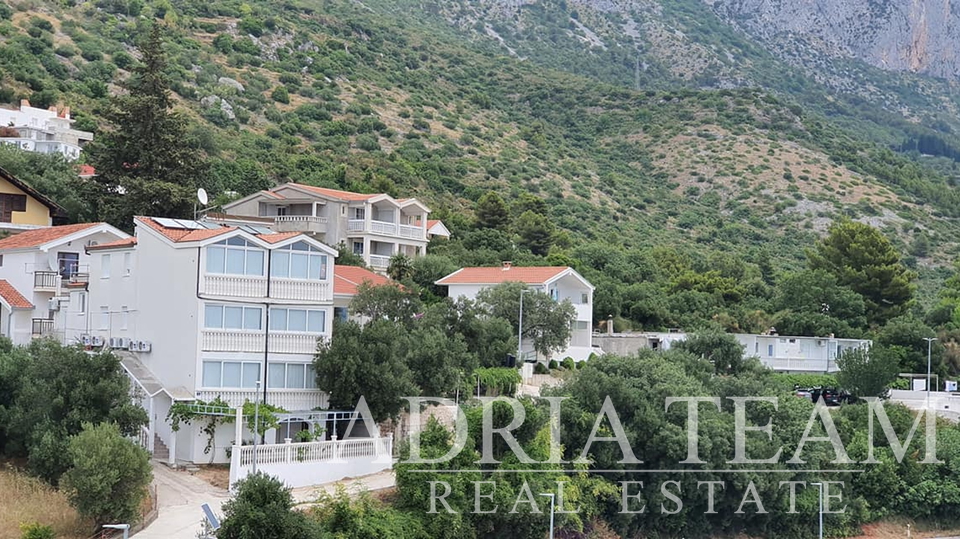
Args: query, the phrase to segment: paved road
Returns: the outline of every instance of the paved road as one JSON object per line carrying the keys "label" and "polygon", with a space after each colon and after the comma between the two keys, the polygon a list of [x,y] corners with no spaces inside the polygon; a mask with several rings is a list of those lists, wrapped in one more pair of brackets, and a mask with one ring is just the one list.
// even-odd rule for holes
{"label": "paved road", "polygon": [[[154,463],[154,480],[156,484],[159,510],[157,519],[143,530],[134,536],[138,539],[195,539],[202,526],[203,513],[200,507],[203,503],[207,503],[218,517],[221,513],[221,504],[231,497],[227,491],[216,487],[186,472],[172,470],[164,465]],[[362,490],[378,490],[395,486],[395,479],[392,470],[356,479],[348,479],[340,482],[317,486],[294,489],[291,493],[298,504],[308,504],[316,499],[320,492],[334,492],[338,484],[343,484],[349,493],[354,494]]]}
{"label": "paved road", "polygon": [[157,519],[143,530],[135,535],[138,539],[196,539],[198,533],[201,529],[201,523],[203,516],[200,506],[206,502],[219,515],[221,504],[230,497],[227,491],[216,487],[186,472],[173,470],[162,464],[153,463],[154,480],[156,484],[159,510]]}

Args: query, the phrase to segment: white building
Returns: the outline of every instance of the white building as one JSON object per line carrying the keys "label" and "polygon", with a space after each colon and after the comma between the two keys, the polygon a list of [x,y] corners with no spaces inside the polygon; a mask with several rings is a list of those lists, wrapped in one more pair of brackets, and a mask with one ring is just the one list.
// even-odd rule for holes
{"label": "white building", "polygon": [[71,289],[78,286],[84,287],[89,277],[90,258],[84,249],[91,246],[127,238],[127,234],[105,223],[85,223],[81,224],[42,227],[24,231],[0,240],[0,315],[0,333],[12,339],[15,344],[22,345],[28,344],[32,338],[47,336],[69,341],[74,331],[60,314],[62,306],[68,301]]}
{"label": "white building", "polygon": [[93,139],[93,133],[72,129],[70,111],[68,107],[58,110],[56,106],[45,109],[31,107],[28,100],[21,100],[20,108],[15,110],[0,108],[0,143],[15,145],[25,151],[48,154],[58,153],[68,160],[76,160],[80,156],[82,145]]}
{"label": "white building", "polygon": [[[222,424],[211,441],[201,431],[207,419],[173,432],[166,418],[172,402],[221,399],[234,408],[258,400],[290,411],[281,428],[267,434],[268,441],[278,442],[302,429],[304,421],[295,417],[327,406],[326,394],[316,388],[312,362],[319,339],[329,339],[332,329],[335,250],[311,237],[296,232],[276,233],[266,228],[221,226],[216,224],[138,216],[135,220],[136,237],[90,246],[90,286],[72,291],[67,317],[78,338],[120,349],[124,366],[141,391],[142,403],[151,418],[145,438],[155,451],[169,452],[169,459],[190,462],[229,462],[226,449],[236,442],[234,427]],[[205,453],[209,441],[213,448]]]}
{"label": "white building", "polygon": [[[506,282],[520,282],[526,284],[528,288],[548,294],[556,301],[569,300],[576,310],[576,318],[573,324],[571,337],[567,347],[547,359],[562,359],[570,357],[577,361],[587,360],[592,353],[600,353],[592,345],[592,330],[593,322],[592,313],[593,285],[570,267],[515,267],[505,262],[502,267],[473,267],[463,268],[437,281],[436,285],[448,286],[448,296],[454,298],[462,296],[473,300],[481,290]],[[524,359],[536,355],[531,341],[525,337],[521,346]]]}
{"label": "white building", "polygon": [[[783,372],[812,373],[833,373],[838,371],[836,360],[839,355],[848,350],[860,348],[869,349],[873,341],[863,339],[837,338],[833,335],[822,337],[743,334],[732,334],[744,348],[744,355],[748,357],[757,357],[766,366],[776,371]],[[687,334],[680,332],[672,332],[660,333],[652,333],[601,335],[597,337],[603,342],[603,349],[622,354],[631,354],[642,348],[667,350],[677,343],[686,340]]]}
{"label": "white building", "polygon": [[[266,191],[262,191],[225,205],[223,209],[226,214],[207,216],[225,223],[247,222],[270,226],[279,232],[296,231],[313,235],[326,244],[333,246],[343,243],[353,252],[362,256],[369,267],[381,272],[388,267],[390,257],[400,252],[412,257],[425,254],[428,241],[428,222],[429,208],[414,198],[396,199],[386,194],[363,194],[292,183],[287,183]],[[444,229],[436,228],[437,233],[443,233]]]}

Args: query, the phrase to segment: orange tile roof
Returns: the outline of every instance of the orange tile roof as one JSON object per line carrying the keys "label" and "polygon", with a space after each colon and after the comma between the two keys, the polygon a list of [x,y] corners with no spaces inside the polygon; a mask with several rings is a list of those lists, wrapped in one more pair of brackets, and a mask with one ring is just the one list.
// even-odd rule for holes
{"label": "orange tile roof", "polygon": [[218,229],[205,229],[201,230],[181,229],[168,228],[163,226],[150,217],[137,217],[138,220],[161,234],[176,243],[185,242],[201,241],[209,238],[214,237],[236,230],[238,227],[222,227]]}
{"label": "orange tile roof", "polygon": [[429,229],[442,222],[439,220],[427,220],[427,228]]}
{"label": "orange tile roof", "polygon": [[268,196],[278,199],[283,199],[286,198],[277,193],[271,191],[265,190],[261,192]]}
{"label": "orange tile roof", "polygon": [[281,233],[265,234],[261,234],[257,236],[259,238],[271,244],[276,243],[303,234],[299,232],[283,232]]}
{"label": "orange tile roof", "polygon": [[295,183],[292,182],[287,184],[293,186],[297,187],[319,194],[348,201],[363,201],[382,195],[380,194],[364,194],[345,191],[327,188],[318,187]]}
{"label": "orange tile roof", "polygon": [[393,283],[393,281],[386,277],[361,267],[354,266],[334,265],[334,294],[339,295],[355,295],[357,292],[357,287],[364,282],[368,282],[376,286]]}
{"label": "orange tile roof", "polygon": [[464,268],[445,277],[435,283],[440,285],[461,284],[497,284],[505,282],[521,282],[529,284],[541,284],[571,268],[567,267],[512,267],[508,269],[498,266],[496,267],[470,267]]}
{"label": "orange tile roof", "polygon": [[5,280],[0,280],[0,297],[14,309],[33,309],[34,305],[21,294],[15,287]]}
{"label": "orange tile roof", "polygon": [[0,250],[7,249],[21,249],[37,247],[75,233],[104,224],[97,222],[95,223],[85,223],[38,228],[19,233],[0,240]]}
{"label": "orange tile roof", "polygon": [[91,176],[97,175],[94,167],[90,165],[85,164],[81,164],[78,168],[78,174],[80,177]]}
{"label": "orange tile roof", "polygon": [[96,250],[116,248],[123,248],[132,247],[137,244],[137,237],[131,237],[90,246],[86,247],[87,251]]}

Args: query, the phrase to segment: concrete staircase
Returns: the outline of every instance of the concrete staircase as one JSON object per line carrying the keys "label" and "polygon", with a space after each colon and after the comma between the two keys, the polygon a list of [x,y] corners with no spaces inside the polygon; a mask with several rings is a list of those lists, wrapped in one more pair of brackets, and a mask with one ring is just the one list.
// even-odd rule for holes
{"label": "concrete staircase", "polygon": [[154,445],[153,458],[159,461],[164,463],[168,462],[169,456],[169,449],[156,433],[154,436]]}

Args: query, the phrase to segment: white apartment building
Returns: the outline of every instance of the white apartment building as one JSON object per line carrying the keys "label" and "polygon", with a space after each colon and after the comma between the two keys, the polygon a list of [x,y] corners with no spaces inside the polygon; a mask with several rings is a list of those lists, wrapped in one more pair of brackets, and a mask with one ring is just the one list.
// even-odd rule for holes
{"label": "white apartment building", "polygon": [[[872,345],[872,341],[863,339],[839,338],[832,335],[821,337],[799,336],[786,336],[774,334],[732,334],[743,347],[745,356],[759,358],[764,365],[773,370],[780,372],[813,373],[834,373],[838,371],[836,360],[843,352],[853,349],[869,349]],[[677,343],[686,340],[688,334],[681,332],[671,332],[661,333],[652,332],[646,333],[601,335],[597,337],[605,350],[624,355],[632,354],[643,348],[667,350]]]}
{"label": "white apartment building", "polygon": [[38,337],[51,337],[69,342],[75,328],[68,327],[64,318],[59,315],[74,287],[85,287],[89,276],[90,258],[85,248],[126,238],[128,234],[105,223],[86,223],[81,224],[42,227],[24,231],[0,240],[0,333],[10,338],[16,345],[24,345]]}
{"label": "white apartment building", "polygon": [[[367,265],[377,271],[383,271],[388,267],[391,256],[401,252],[411,257],[425,255],[428,242],[428,217],[430,209],[414,198],[396,199],[386,194],[364,194],[311,186],[291,182],[249,196],[223,206],[225,215],[209,215],[207,219],[216,219],[226,223],[246,223],[270,226],[279,232],[297,231],[313,235],[326,244],[336,246],[342,242],[353,252],[362,256]],[[443,234],[446,228],[434,227],[435,233]]]}
{"label": "white apartment building", "polygon": [[[587,360],[592,353],[602,353],[592,345],[593,310],[592,312],[593,285],[570,267],[516,267],[507,262],[501,267],[471,267],[463,268],[437,281],[436,285],[448,286],[448,296],[452,298],[463,297],[474,299],[481,290],[506,282],[520,282],[526,284],[529,289],[546,293],[556,301],[569,300],[576,309],[576,317],[572,329],[571,337],[567,347],[548,358],[537,358],[547,360],[554,359],[561,360],[569,356],[577,361]],[[531,339],[524,338],[521,347],[523,358],[537,357]]]}
{"label": "white apartment building", "polygon": [[[73,289],[66,317],[79,340],[102,343],[120,350],[124,366],[139,389],[142,403],[150,417],[148,431],[142,435],[152,449],[164,447],[170,461],[202,462],[229,462],[226,449],[237,442],[233,425],[218,427],[209,453],[204,453],[209,439],[201,431],[207,419],[174,432],[166,420],[172,402],[221,399],[233,407],[256,401],[277,406],[295,415],[326,407],[326,394],[316,388],[312,364],[318,340],[331,337],[335,250],[307,235],[294,232],[276,233],[265,227],[235,226],[139,216],[135,221],[135,237],[90,246],[90,277],[88,287]],[[283,433],[266,433],[269,441],[279,441],[301,429],[302,422],[286,415]]]}
{"label": "white apartment building", "polygon": [[76,160],[80,155],[83,144],[93,139],[93,133],[72,129],[70,125],[74,122],[70,115],[70,109],[66,107],[58,110],[56,106],[45,109],[31,107],[29,101],[23,99],[18,110],[0,108],[0,128],[4,129],[0,135],[0,143],[15,145],[25,151],[48,154],[58,153],[68,160]]}

